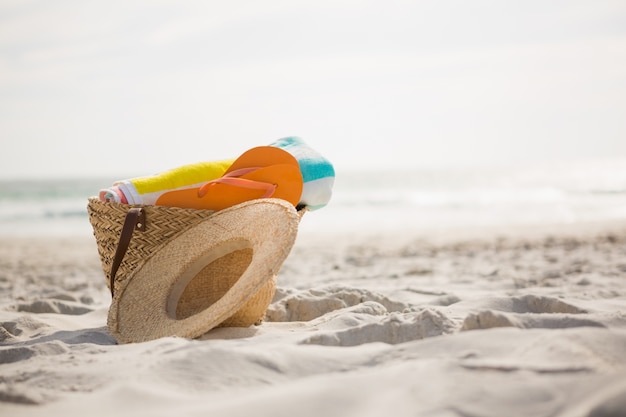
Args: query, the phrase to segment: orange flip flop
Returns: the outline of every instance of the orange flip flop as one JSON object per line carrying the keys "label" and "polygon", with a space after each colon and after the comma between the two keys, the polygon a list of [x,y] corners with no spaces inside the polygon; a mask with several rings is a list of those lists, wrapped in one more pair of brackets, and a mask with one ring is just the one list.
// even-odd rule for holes
{"label": "orange flip flop", "polygon": [[235,160],[222,177],[208,182],[199,187],[167,192],[161,195],[156,201],[155,205],[212,210],[220,210],[250,200],[262,198],[280,198],[296,206],[301,198],[303,181],[298,162],[290,153],[279,148],[270,146],[262,146],[248,150]]}

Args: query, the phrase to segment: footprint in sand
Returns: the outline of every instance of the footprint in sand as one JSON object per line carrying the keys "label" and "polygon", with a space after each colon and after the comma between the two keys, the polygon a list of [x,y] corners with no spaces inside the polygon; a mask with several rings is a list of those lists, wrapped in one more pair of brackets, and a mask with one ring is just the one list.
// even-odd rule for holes
{"label": "footprint in sand", "polygon": [[315,330],[315,334],[304,339],[299,343],[332,346],[353,346],[375,342],[395,344],[451,333],[458,328],[458,324],[446,316],[442,311],[431,308],[426,308],[414,311],[415,306],[392,300],[385,296],[368,290],[342,286],[331,286],[284,294],[279,294],[278,299],[269,307],[265,321],[276,322],[305,322],[308,329]]}
{"label": "footprint in sand", "polygon": [[[376,307],[376,302],[366,302],[361,307],[357,306],[333,313],[334,317],[330,320],[323,322],[324,317],[311,324],[318,330],[315,334],[301,341],[302,344],[311,344],[329,346],[354,346],[373,342],[396,344],[452,333],[457,325],[441,311],[430,309],[425,309],[417,312],[381,314],[365,317],[356,309],[360,307],[360,311],[368,306]],[[378,312],[385,311],[383,306],[378,304]],[[336,325],[338,320],[341,325]]]}
{"label": "footprint in sand", "polygon": [[29,336],[45,328],[50,328],[47,324],[41,322],[33,319],[33,318],[25,316],[15,318],[15,320],[8,320],[0,323],[0,342],[11,342],[24,335]]}
{"label": "footprint in sand", "polygon": [[317,288],[286,295],[271,305],[266,314],[266,321],[276,322],[309,321],[333,311],[361,304],[368,301],[372,301],[381,304],[388,311],[403,311],[411,306],[407,304],[394,301],[380,294],[366,290],[342,286],[329,286],[331,287]]}
{"label": "footprint in sand", "polygon": [[58,341],[51,341],[36,345],[28,346],[17,346],[0,349],[0,364],[4,364],[22,361],[37,355],[46,356],[57,355],[67,353],[69,350],[67,346],[63,343]]}
{"label": "footprint in sand", "polygon": [[37,300],[25,303],[21,303],[16,306],[16,310],[19,312],[27,312],[40,314],[43,313],[51,313],[71,315],[81,315],[93,311],[93,309],[88,307],[83,304],[78,302],[55,299],[45,299],[43,300]]}
{"label": "footprint in sand", "polygon": [[467,330],[485,329],[497,327],[536,328],[602,327],[606,327],[601,322],[587,315],[587,311],[558,299],[551,297],[531,295],[526,295],[521,297],[506,297],[489,299],[482,301],[477,312],[471,313],[466,317],[461,328],[462,331]]}
{"label": "footprint in sand", "polygon": [[567,314],[557,314],[551,315],[531,313],[520,314],[518,313],[509,313],[490,310],[469,314],[465,319],[461,329],[462,331],[469,330],[485,329],[497,327],[538,328],[553,329],[579,327],[607,327],[599,320],[595,320],[591,318],[578,317]]}

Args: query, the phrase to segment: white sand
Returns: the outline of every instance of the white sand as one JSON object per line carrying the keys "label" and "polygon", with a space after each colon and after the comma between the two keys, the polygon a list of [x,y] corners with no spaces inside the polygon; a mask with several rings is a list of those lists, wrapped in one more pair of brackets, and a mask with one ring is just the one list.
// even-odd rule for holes
{"label": "white sand", "polygon": [[116,345],[104,327],[110,300],[92,239],[0,240],[0,416],[330,416],[610,416],[626,416],[626,226],[615,224],[583,229],[516,231],[513,237],[500,238],[498,233],[433,235],[369,236],[301,235],[279,276],[279,291],[263,325],[247,329],[218,328],[198,340],[167,338],[140,344]]}

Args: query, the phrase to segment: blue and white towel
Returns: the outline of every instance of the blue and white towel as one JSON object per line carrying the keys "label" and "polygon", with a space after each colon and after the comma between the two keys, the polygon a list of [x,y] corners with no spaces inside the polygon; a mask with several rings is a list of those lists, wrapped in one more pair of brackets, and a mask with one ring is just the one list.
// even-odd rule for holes
{"label": "blue and white towel", "polygon": [[333,166],[329,161],[316,151],[310,147],[300,137],[288,137],[277,140],[269,145],[274,146],[282,149],[290,153],[298,160],[303,178],[303,190],[299,206],[305,206],[310,210],[317,210],[327,205],[331,197],[335,176],[335,172]]}

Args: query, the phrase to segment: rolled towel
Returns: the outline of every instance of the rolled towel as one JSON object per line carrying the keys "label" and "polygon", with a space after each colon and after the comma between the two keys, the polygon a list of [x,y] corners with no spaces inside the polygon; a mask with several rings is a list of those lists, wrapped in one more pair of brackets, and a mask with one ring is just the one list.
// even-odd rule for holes
{"label": "rolled towel", "polygon": [[274,146],[285,150],[290,153],[295,157],[299,164],[303,179],[303,189],[300,201],[299,206],[304,206],[310,210],[317,210],[327,205],[332,195],[332,189],[334,184],[335,172],[332,164],[318,152],[313,149],[299,137],[285,137],[274,142],[269,146]]}
{"label": "rolled towel", "polygon": [[207,182],[221,177],[232,164],[234,160],[221,160],[223,161],[202,162],[185,165],[150,176],[139,177],[115,182],[111,188],[100,190],[99,197],[101,201],[108,201],[120,203],[131,204],[154,205],[159,197],[166,192],[200,187]]}

